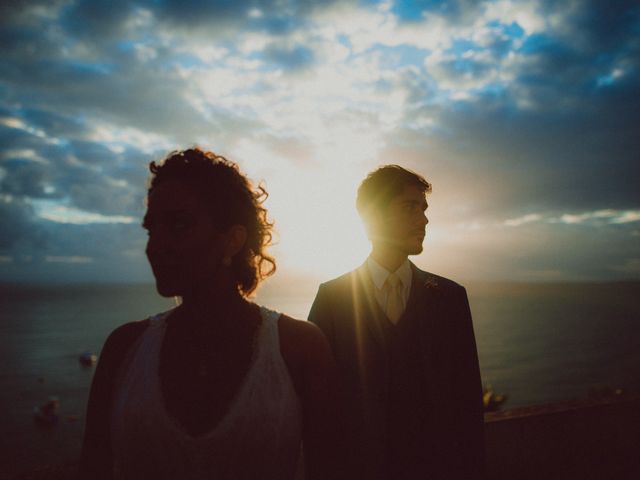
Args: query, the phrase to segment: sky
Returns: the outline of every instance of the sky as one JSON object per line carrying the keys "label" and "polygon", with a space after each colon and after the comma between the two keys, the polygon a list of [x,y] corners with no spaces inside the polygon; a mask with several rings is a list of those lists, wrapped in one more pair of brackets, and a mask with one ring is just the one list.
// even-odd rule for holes
{"label": "sky", "polygon": [[121,1],[3,1],[0,12],[0,281],[72,282],[77,281],[153,281],[144,254],[146,236],[141,228],[149,161],[161,159],[172,151],[198,145],[234,160],[255,183],[262,182],[270,195],[266,203],[276,228],[277,277],[327,280],[362,263],[370,248],[354,206],[356,188],[367,173],[382,164],[400,164],[425,176],[432,183],[424,254],[411,258],[421,268],[462,281],[602,281],[640,278],[640,5],[635,1],[315,1],[260,0],[250,1],[159,0]]}

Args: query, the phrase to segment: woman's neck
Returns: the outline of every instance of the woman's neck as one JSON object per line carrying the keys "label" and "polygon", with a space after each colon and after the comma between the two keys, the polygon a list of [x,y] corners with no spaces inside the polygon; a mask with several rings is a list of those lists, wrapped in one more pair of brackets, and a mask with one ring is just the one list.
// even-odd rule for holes
{"label": "woman's neck", "polygon": [[189,325],[197,331],[204,330],[213,327],[217,329],[228,327],[231,324],[237,323],[237,318],[243,316],[242,314],[249,304],[235,287],[225,288],[212,288],[193,291],[183,296],[179,309],[183,317],[182,321]]}

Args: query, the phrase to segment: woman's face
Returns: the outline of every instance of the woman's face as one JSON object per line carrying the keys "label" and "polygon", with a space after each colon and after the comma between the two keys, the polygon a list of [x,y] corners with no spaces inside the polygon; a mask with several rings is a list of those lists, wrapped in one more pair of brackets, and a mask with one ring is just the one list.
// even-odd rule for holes
{"label": "woman's face", "polygon": [[225,235],[217,231],[209,214],[196,195],[179,181],[169,181],[159,184],[148,197],[148,208],[142,225],[148,231],[148,239],[146,253],[154,275],[158,292],[163,296],[184,296],[195,289],[212,283],[221,263],[226,248]]}

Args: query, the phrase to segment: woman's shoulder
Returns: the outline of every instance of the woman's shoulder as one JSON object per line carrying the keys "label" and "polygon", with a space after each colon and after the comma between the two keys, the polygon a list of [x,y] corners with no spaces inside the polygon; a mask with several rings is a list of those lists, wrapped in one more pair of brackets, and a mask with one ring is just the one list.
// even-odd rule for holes
{"label": "woman's shoulder", "polygon": [[134,342],[147,328],[150,324],[157,324],[160,320],[165,319],[174,310],[170,310],[146,318],[142,320],[129,322],[122,325],[113,330],[105,342],[104,348],[119,348],[123,345],[127,346]]}
{"label": "woman's shoulder", "polygon": [[126,343],[132,339],[137,337],[147,328],[151,321],[151,318],[147,318],[143,320],[129,322],[122,325],[113,330],[107,339],[105,345],[114,346],[122,343]]}
{"label": "woman's shoulder", "polygon": [[278,322],[278,329],[279,333],[281,354],[291,369],[302,370],[330,368],[332,361],[332,356],[329,344],[321,330],[314,324],[308,321],[298,320],[281,313]]}
{"label": "woman's shoulder", "polygon": [[311,344],[320,344],[326,341],[322,332],[316,325],[308,321],[296,319],[284,314],[280,314],[278,321],[278,326],[281,340],[284,336],[286,340],[291,340],[297,343],[302,342],[306,345]]}
{"label": "woman's shoulder", "polygon": [[323,343],[324,335],[317,326],[305,320],[299,320],[278,311],[260,305],[256,305],[259,309],[263,321],[267,321],[268,323],[277,327],[278,334],[281,346],[284,342],[285,347],[299,345],[306,347]]}
{"label": "woman's shoulder", "polygon": [[119,361],[127,352],[133,344],[142,334],[150,324],[152,319],[148,318],[143,320],[129,322],[118,327],[110,333],[103,347],[100,357],[101,363],[119,363]]}

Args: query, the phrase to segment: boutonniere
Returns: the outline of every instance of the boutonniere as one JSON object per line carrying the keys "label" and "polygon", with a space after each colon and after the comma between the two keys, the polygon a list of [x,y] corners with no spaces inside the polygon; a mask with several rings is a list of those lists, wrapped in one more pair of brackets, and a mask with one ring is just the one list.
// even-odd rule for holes
{"label": "boutonniere", "polygon": [[424,283],[425,288],[432,289],[434,289],[438,287],[439,285],[436,279],[435,278],[430,276],[430,277],[427,278]]}

